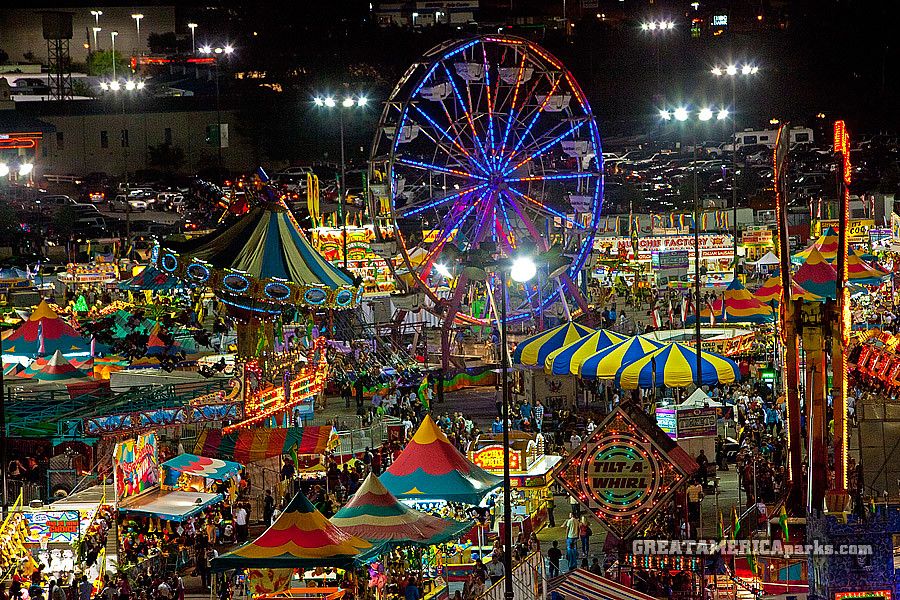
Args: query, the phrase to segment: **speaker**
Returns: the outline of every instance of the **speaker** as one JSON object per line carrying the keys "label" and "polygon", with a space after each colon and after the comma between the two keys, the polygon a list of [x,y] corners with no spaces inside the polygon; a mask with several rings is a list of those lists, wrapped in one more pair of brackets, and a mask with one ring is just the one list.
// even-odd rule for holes
{"label": "speaker", "polygon": [[45,40],[68,39],[72,39],[73,35],[73,13],[56,11],[41,12],[42,22],[43,37]]}

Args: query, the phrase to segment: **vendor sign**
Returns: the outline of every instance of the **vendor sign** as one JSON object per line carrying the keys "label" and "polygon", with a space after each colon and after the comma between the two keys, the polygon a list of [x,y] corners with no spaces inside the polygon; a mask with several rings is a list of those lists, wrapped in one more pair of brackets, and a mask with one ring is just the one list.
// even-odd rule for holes
{"label": "vendor sign", "polygon": [[698,437],[715,437],[717,434],[717,412],[716,408],[710,407],[705,408],[685,409],[681,409],[677,411],[677,438]]}
{"label": "vendor sign", "polygon": [[67,544],[74,542],[79,538],[79,530],[81,526],[81,513],[76,510],[67,510],[63,511],[24,512],[24,517],[29,530],[24,543],[31,545],[40,545],[44,543],[54,544],[58,543]]}
{"label": "vendor sign", "polygon": [[[504,467],[504,447],[500,445],[489,445],[471,453],[471,459],[474,464],[487,471],[494,472],[503,471]],[[509,457],[509,465],[510,471],[523,471],[522,453],[513,449],[509,449],[508,453]]]}
{"label": "vendor sign", "polygon": [[[868,241],[868,230],[875,227],[874,220],[870,219],[852,219],[847,230],[847,238],[850,243],[859,243]],[[837,232],[840,228],[839,220],[835,219],[830,220],[820,220],[815,223],[812,229],[812,236],[817,237],[829,228],[833,228]]]}
{"label": "vendor sign", "polygon": [[677,439],[676,416],[676,412],[674,409],[666,408],[656,408],[656,418],[657,424],[671,439]]}
{"label": "vendor sign", "polygon": [[121,501],[141,494],[156,486],[159,482],[159,469],[157,443],[155,433],[149,433],[120,443],[115,446],[113,459],[114,465],[114,480],[117,500]]}
{"label": "vendor sign", "polygon": [[697,468],[697,464],[647,416],[619,406],[608,417],[601,427],[564,461],[554,472],[555,479],[589,511],[620,539],[627,540],[640,532],[656,513],[667,507],[669,499]]}
{"label": "vendor sign", "polygon": [[[634,255],[633,240],[627,237],[605,238],[599,237],[595,239],[594,246],[595,250],[601,250],[607,245],[617,249],[617,254],[633,260],[650,260],[654,252],[667,252],[683,250],[693,252],[695,245],[694,235],[667,235],[663,236],[642,237],[636,238],[637,246],[637,256]],[[703,234],[699,236],[700,259],[706,259],[724,257],[733,257],[733,237],[728,234]]]}

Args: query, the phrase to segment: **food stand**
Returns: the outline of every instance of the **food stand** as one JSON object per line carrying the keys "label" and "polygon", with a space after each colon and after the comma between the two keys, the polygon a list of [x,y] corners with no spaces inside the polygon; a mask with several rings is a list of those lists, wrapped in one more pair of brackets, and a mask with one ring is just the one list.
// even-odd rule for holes
{"label": "food stand", "polygon": [[[559,456],[545,454],[543,436],[510,431],[510,445],[508,451],[512,492],[511,496],[514,533],[521,531],[527,536],[543,527],[549,517],[547,513],[552,494],[550,487],[552,480],[551,471],[563,458]],[[491,473],[502,474],[504,470],[504,448],[501,435],[483,435],[479,436],[468,445],[468,457],[477,466]],[[503,528],[497,511],[502,511],[502,503],[498,502],[494,507],[498,528],[502,535]]]}

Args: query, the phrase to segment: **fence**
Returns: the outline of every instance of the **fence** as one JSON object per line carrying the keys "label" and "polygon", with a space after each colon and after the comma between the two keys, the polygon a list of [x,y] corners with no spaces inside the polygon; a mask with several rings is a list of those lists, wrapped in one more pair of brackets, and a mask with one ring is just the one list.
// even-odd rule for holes
{"label": "fence", "polygon": [[[538,552],[533,552],[512,568],[514,600],[537,600],[544,597],[544,568],[542,555]],[[505,576],[486,590],[479,600],[504,600],[505,584]]]}

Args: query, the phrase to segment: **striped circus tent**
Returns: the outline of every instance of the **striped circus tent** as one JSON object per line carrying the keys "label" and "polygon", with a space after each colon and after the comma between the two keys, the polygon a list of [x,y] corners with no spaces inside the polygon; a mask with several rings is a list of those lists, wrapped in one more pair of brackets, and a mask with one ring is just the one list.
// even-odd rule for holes
{"label": "striped circus tent", "polygon": [[834,268],[817,249],[812,249],[792,279],[798,283],[802,288],[824,298],[836,299],[837,295],[836,290],[837,274]]}
{"label": "striped circus tent", "polygon": [[58,350],[67,356],[89,355],[91,350],[91,344],[90,340],[82,336],[53,310],[46,301],[41,301],[27,320],[4,339],[2,352],[6,355],[31,357],[51,355]]}
{"label": "striped circus tent", "polygon": [[331,518],[331,522],[342,531],[374,543],[386,542],[398,545],[412,545],[429,546],[443,543],[460,537],[474,525],[473,521],[463,522],[440,518],[409,508],[397,500],[384,486],[375,475],[370,473],[350,501]]}
{"label": "striped circus tent", "polygon": [[634,336],[587,357],[577,365],[573,365],[573,373],[585,378],[606,380],[613,379],[621,367],[661,348],[665,345],[643,336]]}
{"label": "striped circus tent", "polygon": [[821,254],[826,262],[833,263],[837,260],[838,240],[838,236],[834,229],[829,226],[814,243],[804,250],[793,255],[791,261],[798,262],[803,262],[807,260],[812,251],[816,251]]}
{"label": "striped circus tent", "polygon": [[[697,359],[695,348],[677,342],[669,344],[641,358],[622,367],[616,374],[617,383],[624,389],[663,387],[678,388],[685,387],[694,383],[696,378]],[[738,365],[732,360],[720,355],[703,351],[701,355],[702,365],[702,373],[701,384],[709,386],[726,383],[732,383],[740,379]]]}
{"label": "striped circus tent", "polygon": [[[43,382],[72,383],[72,382],[88,380],[88,376],[65,358],[60,350],[57,350],[50,358],[45,361],[38,359],[18,376],[20,377]],[[35,363],[39,363],[36,368],[32,369]]]}
{"label": "striped circus tent", "polygon": [[[746,323],[757,324],[770,323],[774,321],[774,314],[771,307],[755,297],[743,286],[739,280],[735,279],[726,289],[722,297],[713,302],[712,308],[716,323]],[[710,318],[710,309],[708,306],[701,311],[701,322]],[[696,317],[692,315],[685,320],[687,324],[693,323]]]}
{"label": "striped circus tent", "polygon": [[381,548],[339,529],[317,510],[301,491],[296,495],[276,521],[256,539],[234,550],[212,560],[212,571],[219,572],[234,569],[259,568],[294,568],[311,569],[317,567],[348,568],[361,563],[380,552]]}
{"label": "striped circus tent", "polygon": [[568,322],[559,326],[530,337],[519,343],[511,356],[512,363],[528,366],[542,366],[549,354],[594,332],[594,330],[573,322]]}
{"label": "striped circus tent", "polygon": [[471,462],[453,446],[431,417],[427,414],[412,439],[380,478],[383,486],[399,499],[442,500],[474,505],[478,505],[485,496],[502,484],[502,478],[489,473]]}
{"label": "striped circus tent", "polygon": [[[780,275],[776,275],[766,280],[761,287],[756,290],[752,295],[759,301],[767,305],[774,301],[777,306],[780,302],[782,291],[782,284]],[[792,280],[792,296],[795,300],[820,301],[824,301],[824,298],[808,291],[801,287],[797,282]]]}
{"label": "striped circus tent", "polygon": [[583,568],[576,568],[552,580],[549,585],[550,596],[556,593],[567,599],[576,600],[656,600],[653,596],[637,591],[631,587],[593,573]]}
{"label": "striped circus tent", "polygon": [[586,358],[596,353],[626,340],[625,336],[609,331],[600,329],[590,335],[582,338],[553,352],[549,353],[543,364],[546,372],[558,375],[577,374],[577,366]]}
{"label": "striped circus tent", "polygon": [[852,249],[848,249],[846,262],[848,279],[849,283],[860,285],[880,285],[889,274],[865,261],[857,254]]}

